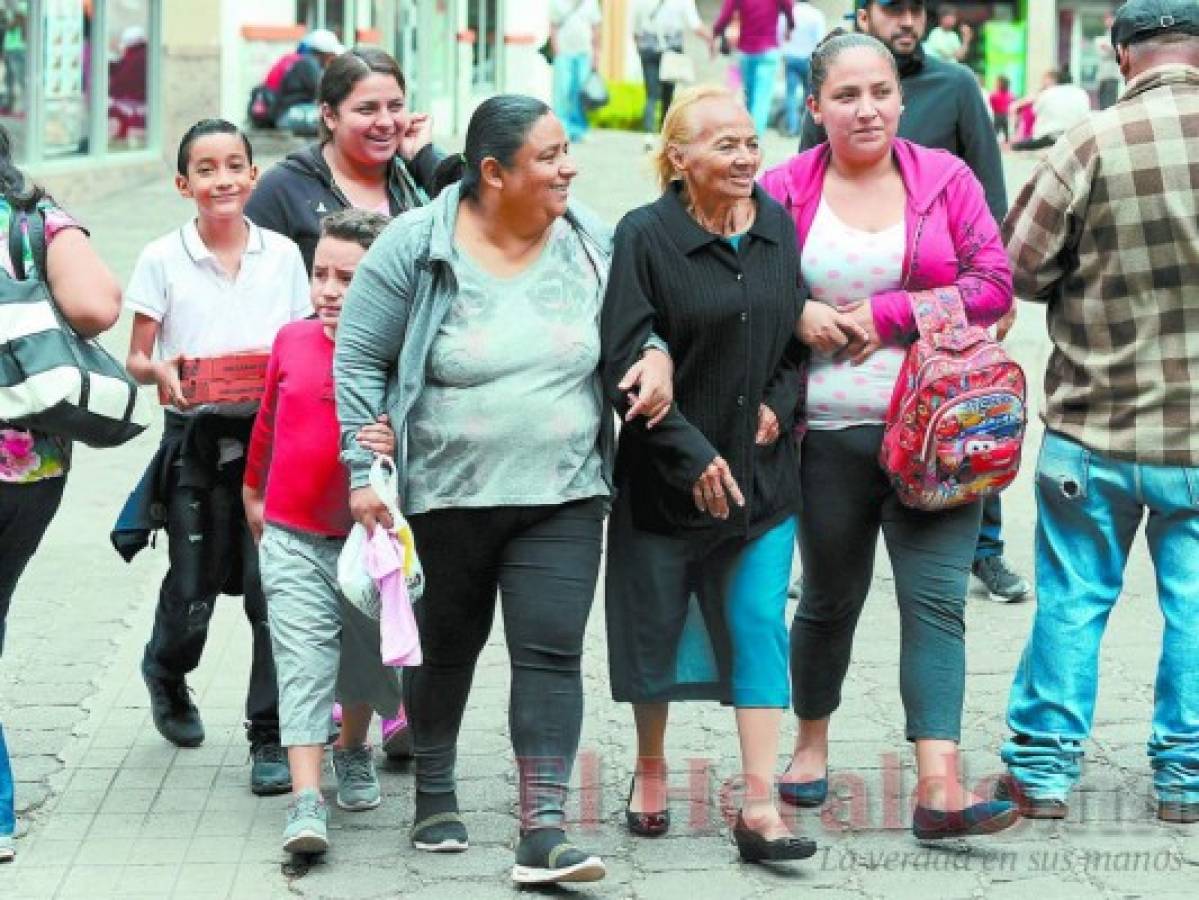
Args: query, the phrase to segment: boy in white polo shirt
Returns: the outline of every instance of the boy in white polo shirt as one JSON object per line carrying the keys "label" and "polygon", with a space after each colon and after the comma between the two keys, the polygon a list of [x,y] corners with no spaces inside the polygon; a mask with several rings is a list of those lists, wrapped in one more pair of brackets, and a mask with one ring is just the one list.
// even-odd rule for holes
{"label": "boy in white polo shirt", "polygon": [[177,189],[196,204],[197,216],[144,248],[126,291],[126,304],[136,313],[127,368],[143,384],[156,384],[170,405],[166,411],[163,445],[155,459],[166,496],[170,567],[160,591],[153,630],[142,661],[155,726],[164,737],[181,748],[201,744],[205,731],[184,679],[199,663],[216,597],[221,593],[242,593],[253,634],[253,659],[245,713],[252,757],[251,790],[258,795],[289,792],[290,774],[279,740],[276,678],[255,549],[240,500],[246,449],[253,423],[253,411],[188,406],[180,385],[180,359],[270,348],[281,326],[311,314],[308,281],[299,250],[289,239],[256,226],[242,214],[257,177],[248,140],[232,123],[218,119],[198,121],[184,136],[179,147]]}

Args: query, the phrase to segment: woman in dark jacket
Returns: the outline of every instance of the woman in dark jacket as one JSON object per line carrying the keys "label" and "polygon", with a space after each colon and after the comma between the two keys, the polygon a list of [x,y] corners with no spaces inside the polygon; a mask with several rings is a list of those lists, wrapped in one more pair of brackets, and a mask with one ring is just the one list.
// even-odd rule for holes
{"label": "woman in dark jacket", "polygon": [[317,98],[320,108],[319,141],[286,157],[262,176],[245,210],[249,218],[260,226],[288,236],[298,244],[310,273],[322,217],[331,212],[352,207],[372,210],[394,216],[425,204],[432,193],[433,174],[441,157],[431,144],[432,122],[427,114],[413,114],[407,105],[405,76],[394,58],[378,47],[361,46],[342,53],[329,64],[321,79]]}
{"label": "woman in dark jacket", "polygon": [[816,850],[813,841],[791,836],[771,798],[781,712],[789,706],[788,643],[784,613],[795,529],[798,486],[796,455],[790,432],[797,404],[803,351],[793,335],[803,302],[792,224],[785,211],[754,184],[761,156],[752,122],[741,101],[724,88],[705,86],[679,93],[665,120],[658,169],[664,192],[660,200],[627,214],[618,227],[602,322],[605,389],[620,410],[626,405],[619,383],[653,331],[667,342],[675,365],[675,407],[652,429],[638,419],[623,429],[616,464],[617,497],[609,525],[606,589],[609,656],[614,699],[634,703],[639,752],[627,812],[628,829],[640,835],[666,832],[664,737],[670,700],[709,699],[734,704],[741,743],[745,800],[733,834],[746,861],[805,858]]}

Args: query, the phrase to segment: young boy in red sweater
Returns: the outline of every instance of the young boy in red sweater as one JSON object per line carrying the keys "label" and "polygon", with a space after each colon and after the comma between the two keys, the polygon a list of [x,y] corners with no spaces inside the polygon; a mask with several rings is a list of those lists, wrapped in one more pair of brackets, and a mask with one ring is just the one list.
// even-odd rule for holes
{"label": "young boy in red sweater", "polygon": [[[294,791],[284,835],[285,852],[322,853],[328,848],[326,807],[320,791],[320,773],[335,697],[342,703],[341,733],[332,750],[339,808],[350,810],[372,809],[382,801],[367,734],[372,712],[394,717],[402,699],[397,671],[381,663],[379,625],[348,604],[337,587],[337,559],[351,525],[348,475],[339,459],[339,429],[334,400],[333,371],[334,338],[342,302],[358,262],[389,220],[379,213],[350,209],[325,217],[314,258],[310,295],[318,318],[290,324],[278,332],[269,362],[265,392],[252,435],[243,491],[247,520],[259,544],[261,579],[268,602],[268,614],[278,682],[281,742],[287,749]],[[394,455],[394,434],[382,415],[378,423],[362,429],[357,440],[370,451]]]}

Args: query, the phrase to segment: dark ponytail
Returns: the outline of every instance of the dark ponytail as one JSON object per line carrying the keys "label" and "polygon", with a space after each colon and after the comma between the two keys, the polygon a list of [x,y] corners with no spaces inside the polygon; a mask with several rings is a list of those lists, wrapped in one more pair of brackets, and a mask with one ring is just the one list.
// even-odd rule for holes
{"label": "dark ponytail", "polygon": [[0,124],[0,194],[15,209],[29,211],[35,208],[37,203],[46,195],[41,188],[29,182],[13,162],[11,151],[11,139],[6,128]]}
{"label": "dark ponytail", "polygon": [[493,158],[504,168],[510,168],[536,122],[551,112],[550,107],[536,98],[514,94],[500,94],[492,97],[482,103],[472,115],[466,134],[464,152],[445,158],[435,172],[435,190],[438,194],[447,186],[460,182],[460,197],[477,199],[483,160]]}

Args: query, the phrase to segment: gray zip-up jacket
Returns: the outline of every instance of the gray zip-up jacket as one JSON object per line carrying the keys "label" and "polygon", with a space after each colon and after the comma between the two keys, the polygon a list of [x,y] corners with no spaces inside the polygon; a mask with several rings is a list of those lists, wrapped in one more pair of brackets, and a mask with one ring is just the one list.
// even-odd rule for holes
{"label": "gray zip-up jacket", "polygon": [[[386,228],[360,262],[340,314],[334,360],[336,402],[341,432],[341,458],[348,468],[351,490],[366,485],[373,455],[354,440],[359,429],[386,411],[397,437],[397,471],[402,509],[407,496],[405,431],[408,415],[424,387],[427,362],[432,343],[458,291],[458,281],[454,271],[453,238],[460,200],[459,184],[448,187],[430,204],[401,215]],[[572,203],[565,216],[576,230],[598,275],[601,292],[606,290],[612,247],[612,231],[588,211]],[[605,482],[611,490],[615,443],[613,415],[604,407],[599,438]]]}

